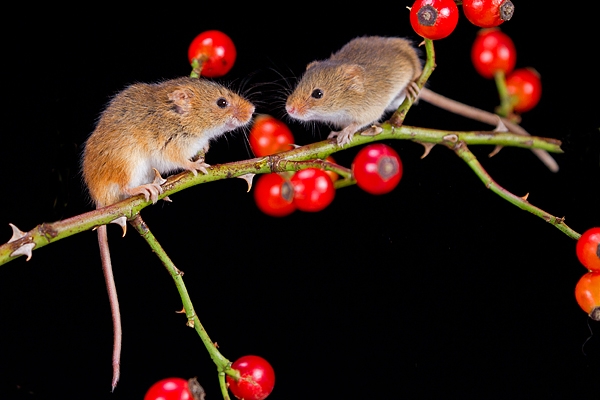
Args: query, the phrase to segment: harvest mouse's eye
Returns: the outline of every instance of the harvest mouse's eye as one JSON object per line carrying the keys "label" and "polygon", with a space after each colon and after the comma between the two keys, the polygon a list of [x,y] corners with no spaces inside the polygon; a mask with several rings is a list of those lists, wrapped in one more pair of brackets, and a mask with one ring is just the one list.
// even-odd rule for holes
{"label": "harvest mouse's eye", "polygon": [[229,105],[228,101],[224,98],[219,98],[216,102],[217,106],[220,108],[224,108],[228,106]]}
{"label": "harvest mouse's eye", "polygon": [[321,89],[316,89],[311,93],[311,97],[316,98],[314,99],[319,99],[323,97],[323,93]]}

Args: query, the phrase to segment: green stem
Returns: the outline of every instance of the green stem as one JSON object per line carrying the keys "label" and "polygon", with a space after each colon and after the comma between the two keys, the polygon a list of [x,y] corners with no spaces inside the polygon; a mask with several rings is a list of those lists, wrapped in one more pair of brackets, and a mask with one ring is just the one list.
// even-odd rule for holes
{"label": "green stem", "polygon": [[[428,39],[424,39],[424,41],[426,52],[426,61],[421,74],[416,82],[417,86],[422,89],[436,66],[435,61],[435,53],[432,40]],[[390,118],[389,121],[392,125],[397,127],[401,126],[414,100],[410,95],[407,95],[403,102]]]}
{"label": "green stem", "polygon": [[512,112],[512,105],[508,91],[504,71],[499,70],[494,74],[494,78],[499,96],[500,101],[500,105],[496,109],[496,113],[502,117],[508,118]]}
{"label": "green stem", "polygon": [[541,218],[548,222],[573,239],[577,240],[581,235],[567,226],[564,222],[565,218],[556,217],[534,206],[527,201],[527,195],[520,197],[511,193],[496,183],[484,169],[474,155],[470,151],[464,142],[458,142],[455,146],[451,147],[460,158],[463,159],[481,180],[487,188],[512,204]]}
{"label": "green stem", "polygon": [[211,340],[196,314],[192,303],[182,278],[183,273],[176,267],[157,240],[139,214],[129,221],[129,222],[145,240],[161,261],[173,279],[181,298],[187,319],[188,319],[187,326],[192,327],[196,330],[214,362],[217,366],[219,373],[230,369],[231,362],[221,354]]}

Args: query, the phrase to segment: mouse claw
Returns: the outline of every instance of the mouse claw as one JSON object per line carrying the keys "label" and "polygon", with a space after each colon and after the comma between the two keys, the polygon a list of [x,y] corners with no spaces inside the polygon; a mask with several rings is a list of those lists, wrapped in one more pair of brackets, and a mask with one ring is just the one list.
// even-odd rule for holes
{"label": "mouse claw", "polygon": [[201,171],[202,173],[206,175],[208,174],[208,170],[206,169],[210,167],[210,165],[206,163],[205,163],[203,158],[192,163],[192,168],[191,166],[190,170],[194,175],[195,176],[197,175],[197,171]]}
{"label": "mouse claw", "polygon": [[127,223],[126,225],[127,219],[125,216],[121,216],[121,217],[115,219],[109,222],[121,226],[123,232],[122,236],[123,238],[126,234],[127,228]]}
{"label": "mouse claw", "polygon": [[339,146],[342,147],[346,144],[350,143],[353,133],[353,132],[348,133],[347,131],[343,130],[339,132],[332,131],[328,136],[328,139],[331,139],[336,138],[336,141]]}
{"label": "mouse claw", "polygon": [[253,173],[250,173],[239,176],[237,177],[240,178],[246,181],[248,186],[247,192],[250,192],[251,188],[252,188],[253,178],[256,175]]}

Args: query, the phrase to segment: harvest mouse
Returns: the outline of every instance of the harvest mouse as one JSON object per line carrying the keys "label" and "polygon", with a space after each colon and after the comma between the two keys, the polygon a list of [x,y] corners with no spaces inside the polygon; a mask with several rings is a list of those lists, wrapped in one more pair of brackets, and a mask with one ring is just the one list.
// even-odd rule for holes
{"label": "harvest mouse", "polygon": [[[178,170],[188,170],[196,175],[198,170],[206,173],[209,166],[201,156],[194,159],[199,153],[208,151],[210,140],[249,123],[255,108],[253,104],[229,89],[215,82],[201,78],[183,77],[152,84],[140,83],[133,84],[114,96],[101,115],[93,132],[86,143],[82,163],[82,174],[96,208],[107,206],[129,197],[139,195],[156,202],[162,191],[160,184],[155,178],[154,168],[160,173],[167,173]],[[118,302],[113,276],[107,240],[106,225],[97,228],[101,257],[113,318],[114,337],[112,389],[116,387],[120,374],[121,329]]]}
{"label": "harvest mouse", "polygon": [[[422,72],[421,61],[416,49],[409,40],[395,37],[366,36],[353,39],[327,60],[313,62],[308,65],[304,74],[286,101],[286,111],[290,117],[303,121],[317,121],[329,123],[342,128],[340,132],[332,131],[328,138],[336,137],[339,145],[347,144],[356,131],[381,119],[386,112],[397,110],[407,94],[454,113],[495,126],[497,130],[507,130],[522,135],[530,135],[527,131],[507,118],[502,118],[497,115],[456,101],[440,95],[424,87],[419,90],[415,82]],[[530,149],[553,172],[559,171],[558,165],[547,151],[539,149]]]}
{"label": "harvest mouse", "polygon": [[326,60],[310,62],[296,87],[286,100],[286,111],[290,117],[304,121],[318,121],[330,123],[342,130],[332,131],[328,138],[337,137],[338,145],[343,145],[349,142],[353,134],[359,129],[378,121],[386,112],[397,109],[407,94],[414,95],[411,84],[420,76],[422,70],[421,61],[411,42],[402,38],[373,36],[355,38]]}

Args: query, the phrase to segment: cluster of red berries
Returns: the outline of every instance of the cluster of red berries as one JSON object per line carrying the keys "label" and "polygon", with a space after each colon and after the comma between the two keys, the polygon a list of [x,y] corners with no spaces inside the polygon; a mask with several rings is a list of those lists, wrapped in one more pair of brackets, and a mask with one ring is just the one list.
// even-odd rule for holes
{"label": "cluster of red berries", "polygon": [[[301,211],[314,212],[323,210],[333,201],[335,194],[334,182],[338,179],[338,174],[333,171],[317,168],[307,168],[291,173],[275,173],[265,174],[259,177],[254,189],[254,198],[259,209],[268,215],[279,217],[289,215],[297,209]],[[390,147],[384,144],[377,143],[365,147],[359,151],[352,164],[352,174],[359,188],[373,194],[382,194],[391,191],[399,182],[402,175],[402,165],[399,155]],[[257,117],[249,135],[250,146],[255,155],[259,157],[267,156],[290,149],[293,145],[294,138],[290,130],[285,123],[269,115],[262,115]],[[329,156],[324,160],[335,165],[333,157]]]}
{"label": "cluster of red berries", "polygon": [[[425,38],[432,40],[438,40],[446,37],[452,33],[458,24],[459,14],[458,6],[454,0],[416,0],[410,10],[410,22],[416,33]],[[498,26],[504,22],[510,20],[514,12],[514,4],[509,0],[462,0],[462,7],[465,17],[473,24],[482,28],[489,28]]]}

